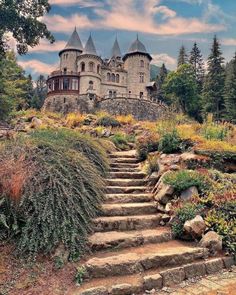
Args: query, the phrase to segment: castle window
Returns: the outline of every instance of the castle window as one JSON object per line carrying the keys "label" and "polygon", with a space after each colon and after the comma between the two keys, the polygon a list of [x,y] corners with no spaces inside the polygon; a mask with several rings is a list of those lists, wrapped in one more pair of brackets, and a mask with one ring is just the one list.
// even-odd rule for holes
{"label": "castle window", "polygon": [[97,65],[97,73],[100,74],[100,65]]}
{"label": "castle window", "polygon": [[109,92],[109,98],[112,98],[113,93],[111,89]]}
{"label": "castle window", "polygon": [[66,103],[66,97],[64,97],[64,103]]}
{"label": "castle window", "polygon": [[144,73],[140,73],[140,83],[144,83]]}
{"label": "castle window", "polygon": [[116,81],[116,77],[114,73],[111,75],[111,79],[113,83],[114,82]]}
{"label": "castle window", "polygon": [[83,62],[80,64],[81,68],[81,72],[84,72],[85,70],[85,63]]}
{"label": "castle window", "polygon": [[107,81],[110,82],[111,80],[111,74],[109,73],[107,73]]}
{"label": "castle window", "polygon": [[68,78],[64,78],[63,81],[63,90],[69,90],[69,79]]}
{"label": "castle window", "polygon": [[143,98],[143,92],[140,92],[140,98]]}
{"label": "castle window", "polygon": [[118,73],[116,76],[116,83],[119,83],[120,81],[120,77]]}
{"label": "castle window", "polygon": [[64,75],[67,74],[67,68],[64,68],[63,72],[64,70]]}
{"label": "castle window", "polygon": [[72,79],[72,90],[78,90],[78,80],[76,79]]}
{"label": "castle window", "polygon": [[89,64],[89,70],[90,72],[94,72],[94,64],[95,63],[91,62]]}
{"label": "castle window", "polygon": [[94,81],[93,83],[93,81],[89,81],[89,90],[93,90]]}
{"label": "castle window", "polygon": [[115,91],[113,91],[113,97],[116,98],[117,94],[117,92]]}
{"label": "castle window", "polygon": [[140,62],[140,67],[144,67],[144,61],[142,59]]}
{"label": "castle window", "polygon": [[55,82],[54,87],[56,91],[59,90],[59,79],[56,79]]}

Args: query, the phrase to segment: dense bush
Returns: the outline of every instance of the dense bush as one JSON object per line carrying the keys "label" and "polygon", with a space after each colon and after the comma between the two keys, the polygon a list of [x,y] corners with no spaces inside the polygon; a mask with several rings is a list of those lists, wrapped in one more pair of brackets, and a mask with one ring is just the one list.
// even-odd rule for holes
{"label": "dense bush", "polygon": [[97,120],[97,124],[98,126],[111,127],[119,127],[120,125],[119,121],[117,120],[113,117],[108,115],[105,115],[101,117]]}
{"label": "dense bush", "polygon": [[171,132],[164,134],[163,135],[160,140],[159,145],[159,151],[160,151],[167,154],[172,153],[179,152],[181,149],[181,139],[176,130],[171,131]]}
{"label": "dense bush", "polygon": [[[77,137],[75,136],[75,145],[73,145],[73,138],[66,144],[61,144],[64,135],[58,138],[49,132],[45,132],[41,131],[32,135],[32,138],[18,140],[7,145],[5,149],[1,150],[0,167],[4,166],[6,161],[10,159],[17,161],[21,158],[26,165],[22,168],[29,168],[29,173],[25,173],[25,177],[18,182],[18,187],[12,186],[13,189],[5,189],[7,183],[14,183],[14,179],[17,179],[13,170],[9,170],[1,171],[0,183],[1,191],[1,206],[5,206],[6,215],[7,217],[10,210],[14,211],[9,220],[3,217],[0,228],[2,237],[13,236],[17,246],[17,251],[21,254],[33,256],[39,253],[51,253],[58,245],[63,244],[70,254],[70,258],[74,258],[80,255],[83,250],[87,234],[91,228],[91,218],[98,215],[100,203],[103,197],[103,181],[101,175],[103,173],[96,168],[97,163],[102,161],[101,157],[98,162],[86,157],[86,153],[95,152],[95,150],[88,148],[82,145],[77,150]],[[9,230],[10,234],[3,234],[2,227]],[[102,156],[96,150],[95,158]],[[84,153],[77,152],[81,149]]]}
{"label": "dense bush", "polygon": [[148,153],[153,152],[158,150],[159,142],[159,137],[157,134],[153,133],[147,133],[142,136],[138,137],[136,140],[136,145],[137,155],[139,159],[139,160],[143,161],[143,160],[147,159]]}
{"label": "dense bush", "polygon": [[164,176],[163,181],[166,184],[168,184],[174,187],[175,192],[178,194],[192,186],[196,186],[198,189],[200,193],[206,192],[210,189],[211,185],[210,181],[207,176],[196,171],[188,170],[181,170],[179,171],[174,171],[169,173]]}
{"label": "dense bush", "polygon": [[111,140],[115,145],[118,149],[124,150],[128,149],[129,145],[128,144],[128,136],[127,136],[123,133],[117,133],[115,134],[110,138]]}

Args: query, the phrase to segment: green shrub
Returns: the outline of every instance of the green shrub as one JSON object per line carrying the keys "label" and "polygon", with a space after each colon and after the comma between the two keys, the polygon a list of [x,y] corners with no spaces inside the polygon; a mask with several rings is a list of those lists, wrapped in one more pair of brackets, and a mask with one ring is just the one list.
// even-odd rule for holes
{"label": "green shrub", "polygon": [[204,137],[208,140],[220,140],[222,141],[228,136],[229,132],[228,126],[220,124],[212,123],[204,124],[202,129],[201,132],[203,136]]}
{"label": "green shrub", "polygon": [[146,134],[137,138],[136,143],[137,156],[140,161],[143,161],[147,159],[148,155],[148,153],[157,151],[158,150],[159,142],[159,137],[157,134],[153,133],[150,133]]}
{"label": "green shrub", "polygon": [[[97,169],[95,164],[86,157],[84,153],[79,152],[71,148],[72,142],[64,146],[59,144],[60,141],[55,139],[48,140],[49,133],[45,133],[45,141],[42,133],[38,134],[38,138],[35,132],[33,138],[17,140],[18,141],[10,143],[1,151],[0,160],[0,165],[9,158],[20,159],[26,162],[31,171],[23,180],[19,185],[18,194],[18,200],[13,199],[12,193],[16,188],[12,191],[0,191],[1,196],[6,198],[12,205],[7,207],[13,209],[13,216],[17,218],[11,218],[10,223],[7,219],[5,227],[16,228],[14,239],[17,244],[17,250],[19,254],[33,257],[39,253],[51,253],[58,245],[63,244],[70,254],[70,259],[76,258],[83,252],[87,235],[91,229],[91,219],[97,216],[100,211],[100,204],[103,198],[103,190],[104,184],[101,175]],[[14,183],[15,176],[13,173],[9,183]],[[2,187],[2,178],[0,180],[0,187]]]}
{"label": "green shrub", "polygon": [[203,208],[202,206],[188,203],[189,204],[186,204],[176,210],[175,223],[174,221],[171,227],[173,233],[176,238],[182,239],[184,236],[184,225],[186,221],[191,220],[196,217]]}
{"label": "green shrub", "polygon": [[182,143],[181,139],[176,130],[172,130],[174,131],[164,134],[161,138],[159,144],[159,151],[160,151],[167,154],[172,153],[179,152],[181,149],[181,143]]}
{"label": "green shrub", "polygon": [[124,150],[128,148],[129,147],[128,142],[128,138],[125,134],[121,133],[117,133],[115,134],[110,138],[111,140],[115,145],[118,149]]}
{"label": "green shrub", "polygon": [[163,181],[166,184],[168,184],[174,187],[175,192],[178,194],[192,186],[196,186],[201,194],[209,190],[211,186],[210,181],[207,177],[207,176],[200,173],[196,171],[188,170],[181,170],[179,171],[174,171],[169,173],[164,176]]}
{"label": "green shrub", "polygon": [[115,119],[115,118],[111,116],[106,115],[101,117],[97,120],[97,124],[98,126],[111,127],[119,127],[120,125],[119,121]]}
{"label": "green shrub", "polygon": [[158,172],[160,168],[159,163],[159,156],[157,155],[149,155],[147,160],[146,167],[145,169],[147,174],[150,175],[154,172]]}

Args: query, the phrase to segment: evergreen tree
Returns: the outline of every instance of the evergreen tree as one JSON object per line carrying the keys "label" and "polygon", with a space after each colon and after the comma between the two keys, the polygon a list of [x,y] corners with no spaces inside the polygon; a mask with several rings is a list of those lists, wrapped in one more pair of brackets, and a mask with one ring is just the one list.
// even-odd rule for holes
{"label": "evergreen tree", "polygon": [[43,17],[50,10],[50,6],[47,0],[37,1],[39,0],[33,0],[29,1],[25,0],[18,1],[14,0],[10,0],[6,1],[0,1],[0,54],[4,54],[6,51],[6,46],[7,42],[6,37],[6,33],[11,32],[13,36],[17,43],[17,50],[19,54],[23,54],[27,52],[29,46],[36,46],[39,42],[40,38],[46,38],[52,42],[54,42],[54,39],[44,23],[40,21],[40,17]]}
{"label": "evergreen tree", "polygon": [[178,67],[180,66],[188,63],[188,58],[185,47],[183,46],[182,45],[179,52],[178,61]]}
{"label": "evergreen tree", "polygon": [[166,103],[167,103],[167,99],[166,101],[163,89],[163,85],[168,74],[168,72],[164,63],[163,63],[160,69],[160,71],[159,75],[158,75],[156,80],[157,86],[157,96],[158,100],[162,101]]}
{"label": "evergreen tree", "polygon": [[230,65],[231,65],[226,75],[225,89],[224,92],[225,103],[226,111],[226,118],[234,123],[236,123],[236,52],[234,58],[231,62]]}
{"label": "evergreen tree", "polygon": [[215,35],[214,39],[210,54],[208,58],[208,73],[205,79],[203,93],[203,109],[204,113],[212,113],[218,121],[222,116],[224,108],[224,91],[225,71],[223,65],[224,57],[223,59],[222,53],[220,47],[220,43]]}
{"label": "evergreen tree", "polygon": [[38,109],[42,109],[40,108],[42,107],[47,95],[47,89],[46,80],[44,76],[42,75],[40,75],[37,80],[36,83],[36,87],[34,90],[34,95],[32,100],[31,107]]}
{"label": "evergreen tree", "polygon": [[199,87],[198,87],[200,92],[202,91],[204,79],[204,73],[205,75],[204,67],[204,63],[202,55],[200,50],[198,47],[196,41],[190,53],[189,62],[192,66],[193,67],[196,79],[197,82]]}

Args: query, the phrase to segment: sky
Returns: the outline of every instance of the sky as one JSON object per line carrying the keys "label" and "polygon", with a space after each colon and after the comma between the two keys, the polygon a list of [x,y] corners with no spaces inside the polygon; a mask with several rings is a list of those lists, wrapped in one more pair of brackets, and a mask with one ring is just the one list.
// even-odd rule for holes
{"label": "sky", "polygon": [[131,43],[136,39],[137,33],[139,34],[139,38],[145,45],[148,52],[152,55],[154,64],[160,65],[164,62],[168,69],[172,70],[176,68],[176,62],[179,49],[183,44],[189,52],[195,41],[197,42],[205,60],[206,60],[209,54],[213,37],[216,34],[221,43],[224,57],[227,62],[232,58],[236,50],[236,0],[49,0],[51,7],[51,12],[43,17],[42,21],[47,24],[48,28],[53,34],[56,40],[55,44],[51,44],[43,39],[38,46],[30,49],[27,55],[18,57],[19,62],[26,72],[32,74],[34,78],[41,74],[47,75],[58,67],[59,61],[58,52],[64,48],[75,26],[84,45],[91,31],[97,51],[100,56],[108,58],[114,41],[117,35],[123,55],[127,51]]}

